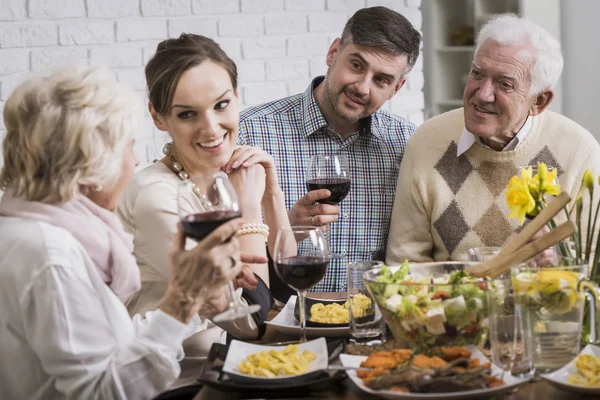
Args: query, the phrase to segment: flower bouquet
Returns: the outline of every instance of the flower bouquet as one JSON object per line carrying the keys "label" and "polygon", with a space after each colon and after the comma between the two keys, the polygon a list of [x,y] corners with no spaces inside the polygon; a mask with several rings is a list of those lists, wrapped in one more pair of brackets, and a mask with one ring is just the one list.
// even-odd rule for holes
{"label": "flower bouquet", "polygon": [[[595,180],[590,171],[586,170],[573,204],[564,208],[566,219],[575,219],[576,231],[570,241],[563,241],[556,246],[557,260],[556,266],[548,269],[521,270],[517,275],[513,275],[513,283],[516,294],[522,299],[522,303],[531,309],[536,309],[540,314],[557,316],[580,313],[574,308],[582,308],[586,293],[598,298],[597,284],[600,279],[598,260],[600,253],[594,251],[598,246],[600,238],[596,230],[600,201],[594,203],[594,192]],[[515,176],[510,180],[506,195],[506,200],[510,210],[509,218],[518,218],[521,225],[529,218],[537,216],[547,205],[547,199],[560,193],[560,186],[556,181],[557,169],[549,170],[545,163],[538,163],[538,172],[534,174],[531,167],[521,169],[520,176]],[[586,308],[586,314],[584,320],[583,338],[584,342],[599,341],[599,337],[590,337],[591,327],[590,310]],[[557,225],[554,220],[549,220],[548,227],[553,230]],[[584,201],[588,197],[590,203],[584,208]]]}

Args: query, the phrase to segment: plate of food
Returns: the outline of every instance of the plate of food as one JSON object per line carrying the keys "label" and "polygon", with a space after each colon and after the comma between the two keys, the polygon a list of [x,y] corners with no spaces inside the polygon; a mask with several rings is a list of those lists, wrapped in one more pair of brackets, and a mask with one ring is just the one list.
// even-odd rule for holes
{"label": "plate of food", "polygon": [[551,373],[541,374],[541,377],[560,389],[590,395],[600,395],[600,347],[592,345],[587,345],[576,358],[562,368]]}
{"label": "plate of food", "polygon": [[[291,335],[300,335],[300,324],[294,313],[296,306],[297,296],[290,296],[289,300],[277,316],[270,321],[266,321],[266,323],[279,332]],[[347,337],[349,334],[349,327],[347,323],[339,326],[308,326],[307,323],[306,332],[307,336],[318,337]]]}
{"label": "plate of food", "polygon": [[415,353],[410,349],[398,349],[387,352],[375,352],[368,357],[344,354],[340,355],[341,364],[346,367],[361,367],[372,368],[372,371],[362,371],[348,370],[348,375],[361,390],[384,398],[412,400],[421,399],[434,400],[438,399],[451,400],[498,396],[515,391],[528,380],[514,377],[491,363],[475,346],[470,345],[463,347],[443,347],[433,348],[425,353]]}
{"label": "plate of food", "polygon": [[283,346],[262,345],[232,340],[222,370],[233,379],[241,381],[252,381],[266,383],[283,382],[300,378],[307,379],[327,369],[328,363],[328,351],[326,341],[323,337],[314,340],[302,343]]}
{"label": "plate of food", "polygon": [[[318,299],[307,297],[305,303],[306,327],[334,328],[345,327],[349,326],[349,318],[348,302],[347,298],[339,299]],[[360,293],[352,297],[352,302],[354,309],[353,315],[362,315],[359,322],[364,323],[374,319],[374,314],[367,315],[367,310],[372,309],[370,297]],[[300,319],[300,310],[297,300],[294,307],[294,317],[298,322]]]}

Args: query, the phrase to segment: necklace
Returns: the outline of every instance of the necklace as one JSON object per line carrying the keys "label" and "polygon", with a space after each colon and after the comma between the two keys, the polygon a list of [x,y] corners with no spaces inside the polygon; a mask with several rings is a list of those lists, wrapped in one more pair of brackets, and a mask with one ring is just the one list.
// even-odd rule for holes
{"label": "necklace", "polygon": [[182,164],[178,162],[172,154],[172,143],[170,142],[165,144],[162,151],[168,157],[169,157],[172,163],[172,169],[178,176],[181,180],[185,180],[189,178],[188,174],[183,168]]}
{"label": "necklace", "polygon": [[[269,235],[269,229],[268,225],[261,223],[245,223],[235,234],[236,237],[249,234],[259,234],[264,236],[266,243]],[[163,145],[163,153],[168,157],[169,157],[172,163],[172,169],[182,181],[189,179],[189,174],[184,170],[183,166],[173,155],[172,143],[170,142]],[[214,210],[214,205],[210,202],[205,194],[192,182],[191,183],[193,192],[199,199],[203,207],[207,210]]]}
{"label": "necklace", "polygon": [[[189,174],[183,169],[183,165],[179,162],[176,159],[172,153],[172,143],[170,142],[163,145],[163,153],[168,157],[169,157],[172,163],[172,169],[176,174],[182,181],[189,179]],[[209,201],[206,195],[201,192],[200,188],[196,187],[198,186],[192,182],[192,190],[194,193],[200,200],[203,207],[208,210],[214,208],[213,204]]]}

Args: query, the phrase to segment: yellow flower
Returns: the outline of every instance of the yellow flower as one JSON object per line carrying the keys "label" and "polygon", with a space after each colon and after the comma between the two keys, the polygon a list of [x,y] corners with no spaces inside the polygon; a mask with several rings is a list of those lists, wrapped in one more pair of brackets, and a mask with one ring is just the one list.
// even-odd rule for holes
{"label": "yellow flower", "polygon": [[[529,190],[527,183],[527,178],[528,178],[526,169],[523,169],[521,175],[522,175],[521,179],[515,176],[511,178],[506,194],[506,200],[510,210],[509,218],[513,218],[518,217],[521,225],[523,224],[526,214],[530,213],[535,209],[536,203]],[[531,176],[531,171],[529,168],[529,176]]]}
{"label": "yellow flower", "polygon": [[560,192],[560,184],[554,183],[558,172],[557,168],[553,168],[552,171],[548,171],[547,165],[544,163],[538,163],[538,173],[532,177],[531,185],[535,188],[534,192],[537,192],[543,197],[545,194],[557,196]]}
{"label": "yellow flower", "polygon": [[[587,169],[584,174],[581,185],[586,188],[591,192],[593,192],[594,186],[594,178],[590,170],[588,169]],[[600,175],[599,178],[600,180]]]}

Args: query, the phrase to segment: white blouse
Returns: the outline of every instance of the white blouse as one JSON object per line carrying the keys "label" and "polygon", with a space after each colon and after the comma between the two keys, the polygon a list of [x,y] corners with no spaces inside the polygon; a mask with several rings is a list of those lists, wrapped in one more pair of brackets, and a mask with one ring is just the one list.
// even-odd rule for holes
{"label": "white blouse", "polygon": [[[182,180],[162,162],[157,162],[136,173],[124,192],[116,213],[120,218],[126,231],[134,235],[134,252],[141,274],[142,288],[127,301],[127,308],[131,315],[138,314],[144,315],[146,311],[155,309],[166,290],[170,279],[170,264],[168,253],[179,222],[177,196],[178,186]],[[224,329],[240,339],[255,339],[258,334],[258,328],[252,316],[235,321],[220,323],[220,328],[206,319],[195,335],[184,342],[185,357],[206,357],[212,344],[219,341]],[[200,205],[197,198],[191,198],[184,206],[189,208],[189,212]],[[188,248],[197,245],[194,241],[188,239]],[[238,288],[237,297],[241,296],[242,290]],[[241,303],[245,305],[245,299],[241,298]]]}
{"label": "white blouse", "polygon": [[180,373],[179,361],[183,356],[182,341],[199,328],[201,321],[196,315],[188,326],[158,310],[146,313],[145,320],[137,314],[132,320],[123,304],[102,280],[96,268],[80,243],[67,230],[33,220],[0,216],[0,330],[0,398],[5,399],[148,399],[167,389]]}

